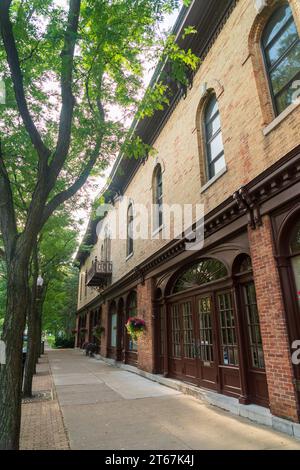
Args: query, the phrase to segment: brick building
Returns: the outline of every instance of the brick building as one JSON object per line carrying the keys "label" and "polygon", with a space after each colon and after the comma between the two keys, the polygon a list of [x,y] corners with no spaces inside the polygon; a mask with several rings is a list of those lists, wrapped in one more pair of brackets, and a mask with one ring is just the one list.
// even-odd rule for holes
{"label": "brick building", "polygon": [[[81,267],[78,300],[77,325],[77,347],[88,341],[96,341],[92,328],[100,323],[103,328],[100,344],[101,355],[130,364],[149,372],[175,378],[237,399],[242,403],[269,407],[273,415],[299,422],[300,386],[300,366],[292,363],[293,342],[300,338],[300,98],[300,0],[196,0],[180,14],[174,30],[182,47],[191,48],[202,60],[188,91],[176,87],[169,107],[137,124],[137,133],[157,150],[156,156],[141,160],[118,158],[103,194],[114,207],[99,220],[91,220],[83,244],[93,246],[89,253],[80,248],[77,257]],[[174,215],[167,214],[169,206],[179,207],[185,204],[205,206],[204,243],[202,248],[190,250],[184,236],[174,232],[169,240],[164,236],[164,229],[173,227]],[[148,207],[150,236],[137,238],[132,233],[138,213],[137,205]],[[130,339],[124,326],[130,316],[138,316],[146,322],[146,332],[137,342]],[[111,213],[122,214],[125,200],[125,237],[111,237]],[[199,34],[183,39],[180,32],[190,25],[195,26]]]}

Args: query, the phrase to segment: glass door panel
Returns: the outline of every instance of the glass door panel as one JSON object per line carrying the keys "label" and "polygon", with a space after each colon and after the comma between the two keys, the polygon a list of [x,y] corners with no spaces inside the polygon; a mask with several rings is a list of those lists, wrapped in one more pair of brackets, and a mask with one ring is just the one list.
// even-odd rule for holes
{"label": "glass door panel", "polygon": [[114,347],[114,349],[117,345],[117,314],[115,313],[114,312],[111,316],[111,347]]}
{"label": "glass door panel", "polygon": [[200,343],[199,352],[200,360],[204,361],[214,362],[213,343],[213,339],[212,316],[212,304],[211,297],[203,297],[198,300],[199,329]]}
{"label": "glass door panel", "polygon": [[174,304],[171,308],[171,332],[172,352],[172,356],[175,358],[181,358],[181,330],[180,325],[179,306],[178,304]]}
{"label": "glass door panel", "polygon": [[231,293],[227,292],[218,295],[218,302],[219,316],[221,335],[221,348],[222,358],[223,365],[239,366],[238,353],[238,348],[236,334],[234,313]]}
{"label": "glass door panel", "polygon": [[195,354],[195,345],[194,330],[193,323],[192,306],[191,302],[186,302],[182,304],[183,318],[183,341],[184,357],[190,359],[195,359],[196,355]]}
{"label": "glass door panel", "polygon": [[247,322],[249,342],[251,357],[252,367],[259,369],[265,369],[264,357],[259,319],[256,299],[256,295],[254,281],[244,286],[244,293],[245,303],[247,318]]}

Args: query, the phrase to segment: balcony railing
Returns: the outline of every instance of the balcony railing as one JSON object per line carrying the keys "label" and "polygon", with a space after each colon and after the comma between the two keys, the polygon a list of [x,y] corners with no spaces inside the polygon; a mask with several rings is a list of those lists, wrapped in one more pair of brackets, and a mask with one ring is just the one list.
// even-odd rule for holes
{"label": "balcony railing", "polygon": [[110,261],[101,261],[95,260],[97,261],[94,261],[92,266],[90,270],[89,270],[87,274],[86,285],[90,287],[95,287],[107,285],[108,280],[111,278],[112,274],[112,262]]}

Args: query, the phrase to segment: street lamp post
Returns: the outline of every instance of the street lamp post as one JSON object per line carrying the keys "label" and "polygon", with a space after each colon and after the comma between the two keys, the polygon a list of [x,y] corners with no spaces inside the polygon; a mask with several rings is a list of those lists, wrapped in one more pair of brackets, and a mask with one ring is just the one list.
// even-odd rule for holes
{"label": "street lamp post", "polygon": [[[40,302],[41,298],[43,290],[44,280],[40,273],[37,279],[37,289],[36,300]],[[40,356],[42,354],[44,354],[44,343],[41,341],[39,348],[39,352],[38,356]],[[40,326],[39,324],[40,333],[41,331],[41,318],[39,318]],[[39,315],[41,315],[41,311],[40,313],[38,308]]]}

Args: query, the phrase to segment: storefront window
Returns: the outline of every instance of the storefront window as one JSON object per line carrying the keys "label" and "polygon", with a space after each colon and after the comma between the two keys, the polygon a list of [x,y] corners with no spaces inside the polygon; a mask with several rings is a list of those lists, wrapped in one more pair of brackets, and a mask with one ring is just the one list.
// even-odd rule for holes
{"label": "storefront window", "polygon": [[296,225],[294,231],[293,229],[290,245],[290,252],[292,256],[291,261],[294,274],[296,289],[296,293],[298,300],[298,304],[300,308],[300,220]]}
{"label": "storefront window", "polygon": [[117,345],[117,314],[115,313],[114,312],[111,316],[111,347],[116,347]]}

